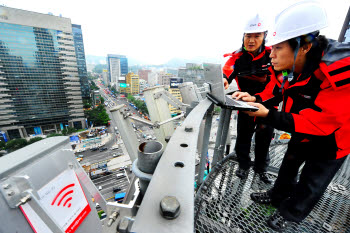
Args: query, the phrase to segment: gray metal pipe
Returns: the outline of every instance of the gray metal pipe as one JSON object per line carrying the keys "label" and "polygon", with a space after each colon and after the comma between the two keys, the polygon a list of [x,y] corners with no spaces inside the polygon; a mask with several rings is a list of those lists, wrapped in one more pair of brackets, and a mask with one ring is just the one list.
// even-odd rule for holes
{"label": "gray metal pipe", "polygon": [[160,159],[162,155],[163,151],[163,144],[158,141],[148,141],[140,144],[138,148],[138,159],[136,159],[133,163],[132,170],[135,175],[140,179],[140,189],[142,196],[144,195],[147,189],[149,183]]}
{"label": "gray metal pipe", "polygon": [[163,152],[163,145],[158,141],[148,141],[140,144],[138,148],[138,161],[137,165],[139,169],[143,172],[150,174],[154,174],[153,173],[156,167]]}

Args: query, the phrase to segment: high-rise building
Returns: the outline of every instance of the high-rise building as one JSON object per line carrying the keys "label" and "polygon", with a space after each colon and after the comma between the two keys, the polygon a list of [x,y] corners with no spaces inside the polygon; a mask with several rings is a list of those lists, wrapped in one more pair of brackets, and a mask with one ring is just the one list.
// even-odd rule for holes
{"label": "high-rise building", "polygon": [[170,79],[173,77],[175,77],[175,75],[163,72],[159,72],[161,73],[158,73],[158,84],[168,86],[170,85]]}
{"label": "high-rise building", "polygon": [[146,80],[140,78],[139,81],[140,93],[143,93],[144,89],[146,89],[148,86],[148,84]]}
{"label": "high-rise building", "polygon": [[182,81],[187,82],[192,82],[198,86],[196,87],[202,87],[205,81],[204,78],[204,72],[200,65],[198,64],[190,63],[186,63],[186,68],[179,68],[178,73],[178,77],[183,77],[184,80]]}
{"label": "high-rise building", "polygon": [[149,73],[153,72],[150,70],[146,70],[140,69],[142,70],[138,70],[138,72],[139,78],[144,80],[148,82],[148,77]]}
{"label": "high-rise building", "polygon": [[136,74],[132,73],[128,73],[126,77],[126,82],[127,86],[126,91],[127,94],[135,95],[139,94],[140,90],[139,85],[139,76]]}
{"label": "high-rise building", "polygon": [[120,76],[126,76],[128,73],[128,61],[125,55],[121,55],[109,54],[107,56],[107,64],[109,72],[109,78],[110,82],[118,82]]}
{"label": "high-rise building", "polygon": [[109,84],[110,83],[108,77],[108,70],[107,69],[103,69],[102,72],[102,78],[103,84],[107,87]]}
{"label": "high-rise building", "polygon": [[34,134],[46,134],[62,130],[68,126],[79,128],[85,127],[82,98],[73,37],[71,19],[0,6],[0,131],[4,132],[8,139],[24,137]]}
{"label": "high-rise building", "polygon": [[72,25],[72,30],[75,50],[78,69],[78,73],[80,81],[81,86],[82,96],[85,100],[86,99],[90,98],[90,90],[88,82],[87,72],[87,68],[86,64],[84,46],[81,25],[73,24]]}
{"label": "high-rise building", "polygon": [[149,87],[152,87],[157,85],[158,83],[158,73],[156,72],[152,72],[148,74],[148,81]]}
{"label": "high-rise building", "polygon": [[121,77],[120,62],[119,58],[112,57],[110,56],[112,55],[108,54],[107,59],[107,63],[109,74],[109,82],[113,83],[117,83],[119,80],[120,75]]}
{"label": "high-rise building", "polygon": [[345,18],[343,26],[340,33],[338,41],[341,42],[350,42],[350,6],[347,13],[347,14]]}
{"label": "high-rise building", "polygon": [[127,93],[126,90],[127,85],[126,81],[126,77],[125,76],[121,76],[119,79],[119,82],[115,84],[116,90],[118,90],[121,94],[125,94]]}
{"label": "high-rise building", "polygon": [[[180,101],[182,102],[182,97],[180,91],[178,87],[180,83],[183,83],[183,78],[182,78],[175,77],[170,79],[169,92],[171,94]],[[169,104],[169,109],[171,113],[173,116],[179,113],[181,113],[181,110],[180,110],[174,106],[173,106]]]}

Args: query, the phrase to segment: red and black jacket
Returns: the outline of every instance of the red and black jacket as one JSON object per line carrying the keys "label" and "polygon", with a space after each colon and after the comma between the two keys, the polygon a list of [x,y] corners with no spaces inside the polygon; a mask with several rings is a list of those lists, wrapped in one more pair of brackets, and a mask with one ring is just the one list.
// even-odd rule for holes
{"label": "red and black jacket", "polygon": [[267,123],[273,126],[274,128],[292,133],[292,141],[298,143],[309,143],[318,148],[322,147],[324,151],[330,152],[328,159],[342,158],[350,153],[350,43],[339,43],[329,39],[329,44],[325,51],[317,68],[307,74],[301,74],[290,82],[287,81],[284,86],[282,92],[279,91],[283,78],[281,74],[275,71],[270,66],[271,76],[271,80],[266,86],[264,91],[256,95],[257,101],[265,104],[269,102],[283,99],[283,112],[279,112],[271,108],[266,119]]}
{"label": "red and black jacket", "polygon": [[225,54],[224,57],[230,56],[223,68],[223,72],[224,76],[228,81],[230,83],[235,79],[240,90],[246,92],[250,93],[252,95],[263,91],[267,83],[270,81],[269,76],[268,66],[270,66],[270,60],[269,56],[271,51],[271,47],[266,47],[259,55],[255,56],[251,53],[241,49],[229,54]]}

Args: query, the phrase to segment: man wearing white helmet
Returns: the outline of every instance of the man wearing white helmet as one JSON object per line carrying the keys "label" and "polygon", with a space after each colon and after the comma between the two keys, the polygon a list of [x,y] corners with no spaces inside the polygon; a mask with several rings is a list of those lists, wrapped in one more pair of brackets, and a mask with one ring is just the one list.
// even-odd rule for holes
{"label": "man wearing white helmet", "polygon": [[[252,193],[251,197],[253,201],[263,204],[272,204],[277,207],[276,211],[268,220],[268,225],[275,230],[283,230],[290,221],[299,222],[306,218],[318,201],[350,152],[350,44],[337,42],[318,35],[318,30],[327,26],[327,19],[325,10],[315,1],[305,1],[294,4],[283,11],[275,18],[275,29],[269,42],[273,46],[270,56],[273,69],[271,67],[271,80],[263,92],[253,96],[242,92],[232,94],[236,98],[251,102],[259,102],[250,104],[259,107],[258,111],[248,115],[261,118],[268,124],[279,130],[290,132],[292,136],[279,171],[278,177],[272,189],[266,192]],[[272,108],[266,108],[266,103],[276,98],[283,99],[283,111],[279,112]],[[298,182],[297,180],[299,168],[305,163]]]}
{"label": "man wearing white helmet", "polygon": [[[244,32],[242,48],[232,53],[224,55],[230,57],[223,68],[225,88],[227,89],[229,84],[235,79],[240,91],[245,91],[252,95],[263,91],[267,83],[270,81],[268,67],[270,64],[270,48],[265,46],[265,38],[267,33],[267,29],[264,22],[258,14],[247,22]],[[255,131],[255,157],[253,169],[263,182],[268,183],[272,182],[269,178],[266,172],[270,161],[269,154],[269,147],[273,132],[273,128],[264,124],[259,123],[255,118],[239,112],[237,123],[237,136],[235,148],[236,153],[239,164],[236,175],[241,178],[246,178],[251,165],[250,152],[252,137]]]}

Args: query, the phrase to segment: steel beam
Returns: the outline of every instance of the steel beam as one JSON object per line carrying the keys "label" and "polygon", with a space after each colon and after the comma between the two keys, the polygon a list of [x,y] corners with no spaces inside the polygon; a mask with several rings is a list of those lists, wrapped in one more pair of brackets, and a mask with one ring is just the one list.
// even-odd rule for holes
{"label": "steel beam", "polygon": [[[131,231],[132,232],[154,233],[155,232],[170,232],[183,233],[194,232],[194,185],[195,163],[195,158],[200,124],[207,110],[213,104],[206,98],[191,112],[181,126],[177,128],[166,148],[159,162],[142,202]],[[160,204],[165,196],[172,196],[177,199],[180,205],[180,214],[175,219],[169,220],[160,215]]]}
{"label": "steel beam", "polygon": [[137,156],[137,147],[139,143],[131,125],[130,119],[127,116],[123,115],[128,113],[123,113],[122,109],[123,109],[124,105],[119,105],[114,108],[110,110],[113,119],[117,126],[129,155],[130,158],[132,162],[136,160]]}

